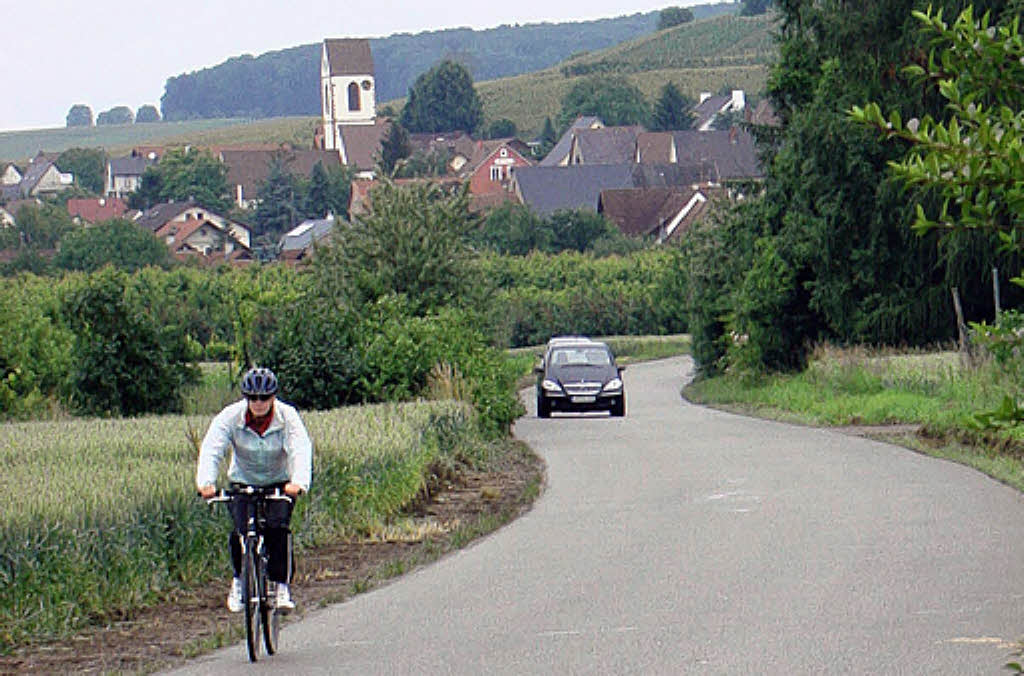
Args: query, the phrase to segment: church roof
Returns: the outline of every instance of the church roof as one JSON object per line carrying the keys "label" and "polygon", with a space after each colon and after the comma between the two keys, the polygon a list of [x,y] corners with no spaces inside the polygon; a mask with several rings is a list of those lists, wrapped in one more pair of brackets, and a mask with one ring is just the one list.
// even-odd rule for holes
{"label": "church roof", "polygon": [[374,75],[374,65],[369,40],[363,39],[346,38],[344,39],[325,39],[324,43],[328,60],[330,76],[345,75]]}

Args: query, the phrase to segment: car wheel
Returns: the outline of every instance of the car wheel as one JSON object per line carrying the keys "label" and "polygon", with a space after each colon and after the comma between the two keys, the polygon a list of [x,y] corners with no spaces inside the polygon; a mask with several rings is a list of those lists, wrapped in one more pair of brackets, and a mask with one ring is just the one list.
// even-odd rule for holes
{"label": "car wheel", "polygon": [[550,403],[545,396],[537,396],[537,414],[539,418],[550,418],[551,414],[551,410]]}
{"label": "car wheel", "polygon": [[625,400],[624,395],[618,402],[611,407],[610,412],[611,416],[616,417],[623,417],[625,414]]}

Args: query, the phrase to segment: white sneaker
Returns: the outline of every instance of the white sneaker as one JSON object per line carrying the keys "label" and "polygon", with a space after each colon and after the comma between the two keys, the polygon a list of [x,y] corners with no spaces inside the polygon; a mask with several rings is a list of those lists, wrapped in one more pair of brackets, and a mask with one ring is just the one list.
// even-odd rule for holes
{"label": "white sneaker", "polygon": [[286,613],[294,609],[295,605],[291,597],[289,586],[290,585],[278,582],[276,592],[276,608],[281,611]]}
{"label": "white sneaker", "polygon": [[227,606],[230,612],[235,613],[241,612],[244,608],[242,597],[242,581],[238,578],[233,578],[231,588],[227,600]]}

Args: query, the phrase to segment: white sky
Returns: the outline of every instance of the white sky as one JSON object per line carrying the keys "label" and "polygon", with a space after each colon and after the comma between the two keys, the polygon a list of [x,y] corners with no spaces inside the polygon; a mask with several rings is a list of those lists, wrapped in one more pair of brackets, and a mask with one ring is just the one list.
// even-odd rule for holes
{"label": "white sky", "polygon": [[631,4],[600,0],[519,0],[512,2],[406,0],[136,0],[132,2],[104,0],[33,0],[11,3],[0,12],[0,83],[0,131],[63,126],[70,106],[79,102],[90,106],[94,114],[122,104],[134,110],[145,103],[158,107],[168,77],[218,64],[228,58],[246,53],[257,55],[269,51],[318,42],[327,37],[383,37],[398,32],[417,32],[463,26],[481,30],[505,24],[587,20],[646,12],[670,6],[691,6],[716,0],[669,0]]}

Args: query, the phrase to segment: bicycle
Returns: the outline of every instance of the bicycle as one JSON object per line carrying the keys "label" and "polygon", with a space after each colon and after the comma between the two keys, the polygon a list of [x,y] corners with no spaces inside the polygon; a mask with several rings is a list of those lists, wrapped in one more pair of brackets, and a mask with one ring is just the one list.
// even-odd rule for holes
{"label": "bicycle", "polygon": [[267,500],[282,500],[293,502],[292,498],[284,494],[277,488],[267,488],[255,486],[241,486],[235,488],[222,490],[214,497],[207,500],[208,505],[220,502],[227,503],[241,501],[246,505],[246,532],[240,535],[242,557],[241,577],[242,583],[242,600],[244,608],[247,650],[250,662],[258,661],[261,650],[261,637],[268,656],[277,653],[281,616],[276,606],[276,593],[271,593],[267,572],[268,556],[265,545],[263,532],[266,524],[265,507]]}

